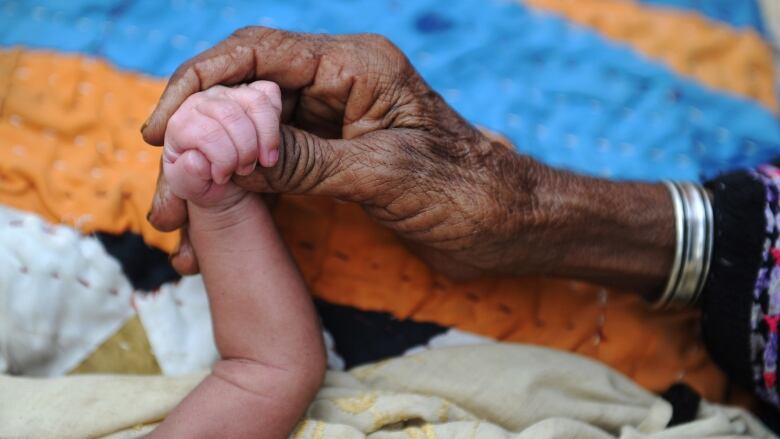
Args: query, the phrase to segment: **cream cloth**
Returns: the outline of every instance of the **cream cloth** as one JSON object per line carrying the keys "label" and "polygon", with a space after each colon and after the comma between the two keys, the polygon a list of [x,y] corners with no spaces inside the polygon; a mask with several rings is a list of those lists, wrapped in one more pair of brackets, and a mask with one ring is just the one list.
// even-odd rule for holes
{"label": "cream cloth", "polygon": [[[625,377],[601,364],[570,354],[543,348],[512,344],[485,344],[433,350],[357,368],[349,372],[329,372],[325,384],[292,437],[299,439],[371,439],[564,438],[592,439],[623,438],[768,438],[773,436],[746,411],[703,403],[695,422],[666,429],[672,410],[667,402],[640,388]],[[0,376],[0,438],[84,438],[88,437],[137,438],[150,430],[149,424],[160,420],[202,379],[203,373],[181,377],[99,376],[78,376],[50,379],[23,378]]]}

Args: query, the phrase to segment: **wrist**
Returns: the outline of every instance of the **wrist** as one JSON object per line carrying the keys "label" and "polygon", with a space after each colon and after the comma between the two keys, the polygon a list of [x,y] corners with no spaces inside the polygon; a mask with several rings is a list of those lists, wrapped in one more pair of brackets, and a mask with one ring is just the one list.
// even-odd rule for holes
{"label": "wrist", "polygon": [[253,211],[257,209],[257,204],[261,202],[258,198],[245,191],[240,191],[235,194],[230,196],[230,199],[215,205],[210,205],[206,206],[189,201],[187,203],[188,213],[190,220],[190,226],[191,232],[202,232],[211,233],[228,231],[240,227],[245,222],[253,219]]}
{"label": "wrist", "polygon": [[547,275],[591,281],[609,286],[633,289],[643,293],[662,289],[667,280],[674,255],[674,208],[667,189],[661,184],[610,181],[547,168],[540,179],[534,194],[535,206],[534,220],[540,229],[538,251],[549,256],[540,263],[539,271]]}

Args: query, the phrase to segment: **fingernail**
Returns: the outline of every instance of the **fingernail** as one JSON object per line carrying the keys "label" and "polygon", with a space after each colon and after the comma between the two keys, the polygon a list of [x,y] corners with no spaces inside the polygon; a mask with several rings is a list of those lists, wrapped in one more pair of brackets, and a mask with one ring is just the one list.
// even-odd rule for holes
{"label": "fingernail", "polygon": [[276,163],[278,159],[279,155],[279,150],[277,149],[273,149],[269,151],[268,156],[268,167],[274,166]]}
{"label": "fingernail", "polygon": [[147,212],[146,217],[147,222],[151,222],[151,218],[152,214],[151,210]]}
{"label": "fingernail", "polygon": [[237,171],[238,174],[244,176],[249,175],[253,172],[256,167],[256,163],[252,163],[243,167],[238,173]]}
{"label": "fingernail", "polygon": [[142,133],[148,126],[150,122],[148,118],[142,125],[141,128]]}

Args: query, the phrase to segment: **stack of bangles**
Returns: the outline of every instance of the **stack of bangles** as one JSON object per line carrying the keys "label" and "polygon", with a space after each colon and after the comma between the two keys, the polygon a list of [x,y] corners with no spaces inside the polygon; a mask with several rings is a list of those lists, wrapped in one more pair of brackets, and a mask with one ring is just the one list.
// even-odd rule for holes
{"label": "stack of bangles", "polygon": [[676,240],[674,259],[668,282],[661,294],[647,299],[654,309],[670,308],[681,308],[696,304],[708,276],[712,254],[714,229],[712,204],[708,192],[700,185],[692,183],[668,182],[665,183],[670,193],[674,207]]}

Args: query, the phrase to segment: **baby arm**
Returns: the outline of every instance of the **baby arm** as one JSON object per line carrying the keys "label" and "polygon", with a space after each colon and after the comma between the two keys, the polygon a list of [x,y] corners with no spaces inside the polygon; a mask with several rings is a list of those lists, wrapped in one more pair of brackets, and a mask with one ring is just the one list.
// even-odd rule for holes
{"label": "baby arm", "polygon": [[[209,97],[179,110],[197,114],[183,114],[190,123],[212,126],[205,138],[186,133],[192,126],[174,124],[168,128],[164,171],[174,193],[188,200],[189,232],[201,269],[208,293],[212,314],[216,344],[222,358],[213,368],[212,372],[166,419],[150,436],[169,438],[287,438],[321,385],[326,366],[321,333],[311,300],[302,278],[278,234],[268,211],[259,196],[244,192],[228,180],[233,171],[250,169],[257,158],[258,144],[267,141],[253,121],[243,120],[243,128],[236,123],[246,116],[237,115],[221,120],[208,114],[229,114],[225,109],[207,108],[211,106],[225,106],[224,98],[212,93]],[[248,129],[257,134],[252,164],[240,162],[235,137],[249,138]],[[246,94],[256,103],[267,102],[256,93],[260,88]],[[278,111],[271,109],[276,118],[275,128],[278,143]],[[169,144],[179,147],[168,152]],[[203,122],[202,117],[218,123]],[[277,88],[275,103],[279,103]]]}

